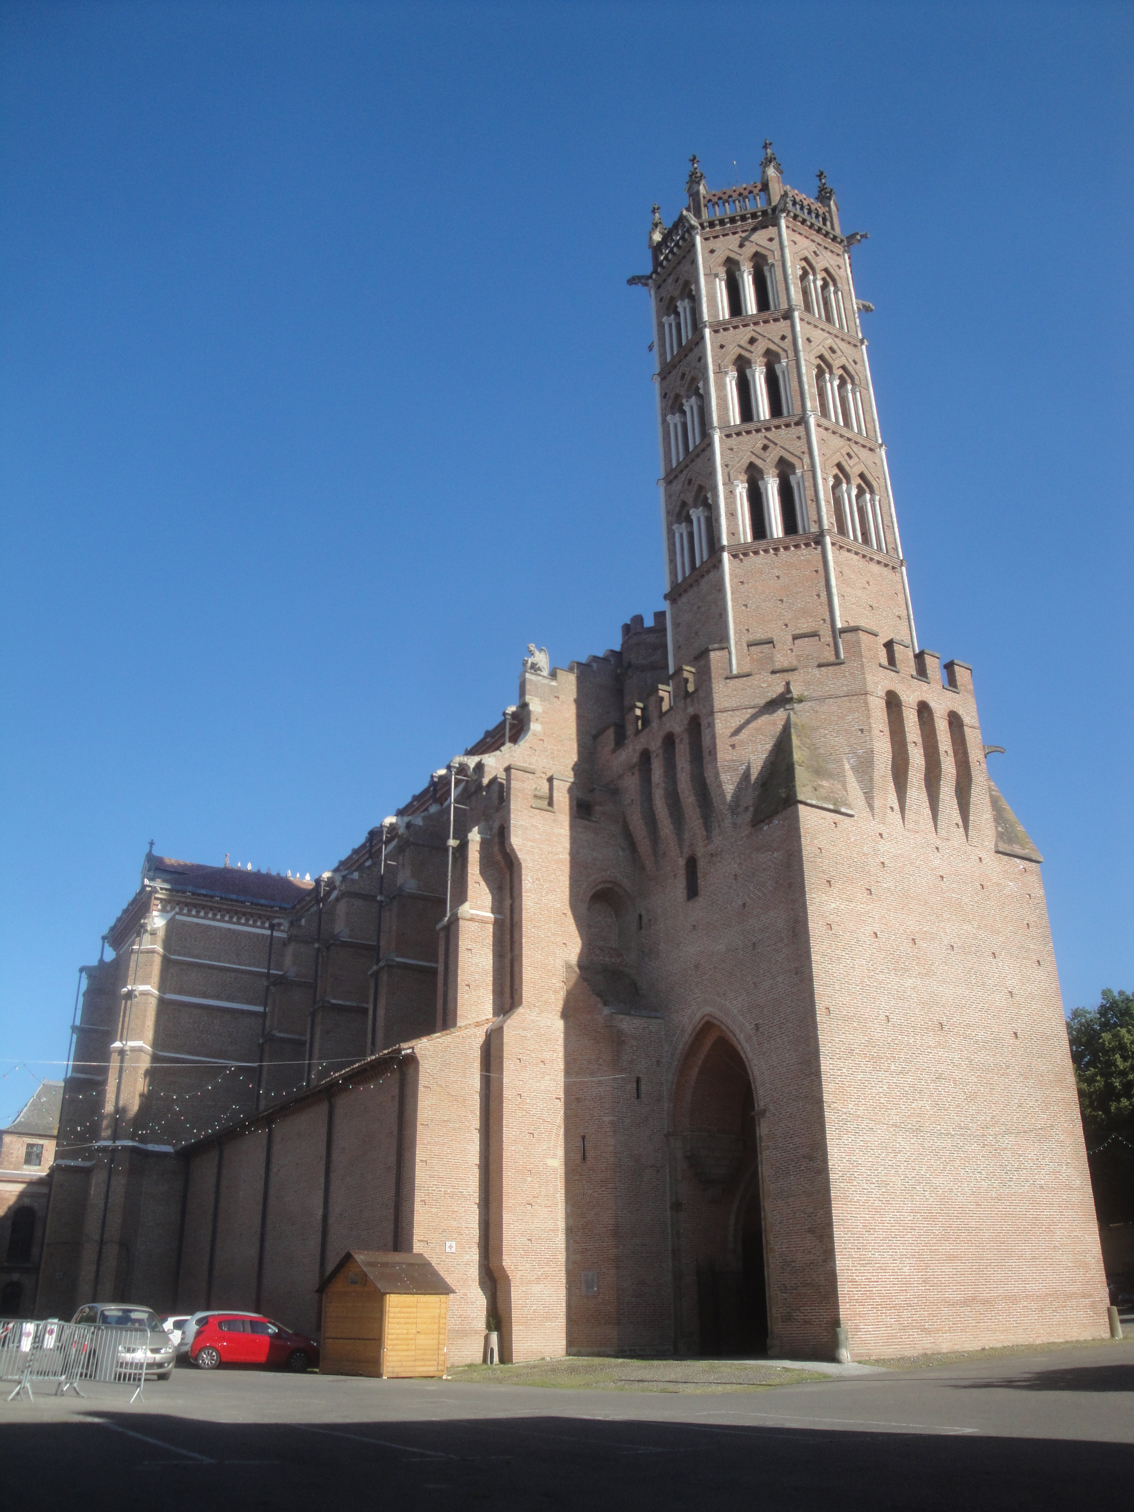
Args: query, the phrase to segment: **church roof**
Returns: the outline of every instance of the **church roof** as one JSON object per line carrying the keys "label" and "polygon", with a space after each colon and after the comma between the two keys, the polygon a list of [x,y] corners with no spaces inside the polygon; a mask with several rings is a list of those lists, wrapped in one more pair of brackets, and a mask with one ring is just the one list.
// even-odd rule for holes
{"label": "church roof", "polygon": [[3,1132],[13,1134],[55,1137],[58,1131],[64,1082],[43,1081],[13,1122]]}
{"label": "church roof", "polygon": [[287,907],[305,897],[312,889],[313,883],[268,872],[250,871],[236,867],[199,864],[151,854],[146,859],[146,879],[162,883],[177,891],[225,899],[237,902],[256,903]]}

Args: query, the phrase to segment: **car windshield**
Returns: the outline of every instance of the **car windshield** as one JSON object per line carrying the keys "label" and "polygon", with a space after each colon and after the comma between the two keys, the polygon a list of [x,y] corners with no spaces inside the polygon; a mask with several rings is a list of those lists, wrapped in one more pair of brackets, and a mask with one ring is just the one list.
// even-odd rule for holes
{"label": "car windshield", "polygon": [[100,1320],[102,1326],[156,1330],[159,1325],[155,1314],[147,1309],[122,1307],[120,1308],[106,1308],[101,1311]]}

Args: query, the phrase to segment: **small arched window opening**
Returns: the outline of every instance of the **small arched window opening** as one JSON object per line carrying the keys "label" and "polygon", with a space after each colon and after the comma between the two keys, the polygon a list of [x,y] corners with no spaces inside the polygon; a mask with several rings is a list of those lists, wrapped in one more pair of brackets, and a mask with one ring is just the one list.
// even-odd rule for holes
{"label": "small arched window opening", "polygon": [[782,535],[789,536],[802,533],[799,520],[799,515],[794,478],[799,474],[793,475],[782,471],[777,474],[777,487],[779,508],[782,525]]}
{"label": "small arched window opening", "polygon": [[820,309],[820,299],[817,275],[809,263],[804,262],[801,267],[800,280],[804,308],[807,313],[817,318],[821,318]]}
{"label": "small arched window opening", "polygon": [[850,539],[854,539],[851,521],[852,511],[850,499],[851,487],[847,476],[838,470],[832,477],[831,488],[835,519],[835,529],[838,534]]}
{"label": "small arched window opening", "polygon": [[924,764],[924,786],[935,832],[939,827],[939,816],[942,764],[935,719],[930,706],[922,701],[917,707],[918,724]]}
{"label": "small arched window opening", "polygon": [[754,264],[752,270],[756,309],[757,313],[769,312],[777,307],[773,297],[773,287],[774,271],[769,265],[759,262]]}
{"label": "small arched window opening", "polygon": [[873,549],[878,550],[878,545],[871,497],[861,485],[855,492],[855,510],[858,533],[857,537],[862,543],[867,544]]}
{"label": "small arched window opening", "polygon": [[725,278],[725,287],[727,303],[727,313],[730,318],[740,317],[744,312],[739,271],[735,265],[731,265],[726,269]]}
{"label": "small arched window opening", "polygon": [[744,424],[751,423],[757,418],[753,402],[752,369],[748,363],[738,362],[734,371],[734,377],[738,423]]}
{"label": "small arched window opening", "polygon": [[826,419],[837,423],[834,396],[832,390],[832,373],[823,363],[816,365],[816,389],[820,414]]}
{"label": "small arched window opening", "polygon": [[685,868],[686,900],[690,901],[698,897],[699,890],[697,857],[691,856],[686,859]]}
{"label": "small arched window opening", "polygon": [[8,1264],[27,1264],[31,1261],[36,1222],[36,1213],[33,1207],[25,1205],[17,1208],[12,1215],[6,1258]]}
{"label": "small arched window opening", "polygon": [[676,311],[680,346],[684,346],[692,337],[696,330],[696,308],[691,289],[686,288],[676,302]]}
{"label": "small arched window opening", "polygon": [[885,701],[891,748],[891,774],[903,825],[905,820],[908,791],[909,755],[903,708],[899,696],[893,692],[889,692]]}
{"label": "small arched window opening", "polygon": [[679,336],[679,323],[676,302],[671,299],[662,317],[662,338],[665,362],[671,360],[680,349],[681,343]]}
{"label": "small arched window opening", "polygon": [[781,383],[781,375],[784,370],[784,364],[778,362],[770,357],[764,365],[765,382],[768,398],[769,418],[781,418],[787,413]]}
{"label": "small arched window opening", "polygon": [[947,716],[955,770],[955,794],[961,823],[967,840],[969,835],[972,785],[972,771],[964,725],[959,713],[952,712]]}
{"label": "small arched window opening", "polygon": [[758,541],[770,538],[773,533],[769,519],[766,498],[768,481],[760,471],[754,467],[750,467],[746,475],[747,483],[748,504],[751,524],[751,539]]}

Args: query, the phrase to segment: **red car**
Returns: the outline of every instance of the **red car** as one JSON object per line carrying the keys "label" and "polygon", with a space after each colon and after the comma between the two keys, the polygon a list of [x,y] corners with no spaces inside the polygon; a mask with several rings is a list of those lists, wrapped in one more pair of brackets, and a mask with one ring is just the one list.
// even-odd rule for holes
{"label": "red car", "polygon": [[189,1352],[190,1360],[201,1369],[215,1369],[222,1364],[261,1365],[276,1366],[299,1373],[319,1364],[319,1347],[310,1337],[294,1333],[263,1316],[217,1313],[205,1320],[194,1335]]}

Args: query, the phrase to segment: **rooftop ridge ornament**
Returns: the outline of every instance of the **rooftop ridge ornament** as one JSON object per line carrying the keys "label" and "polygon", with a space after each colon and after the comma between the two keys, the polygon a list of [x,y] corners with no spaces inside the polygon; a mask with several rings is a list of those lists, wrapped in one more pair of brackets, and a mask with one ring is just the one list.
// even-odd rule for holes
{"label": "rooftop ridge ornament", "polygon": [[817,175],[818,186],[817,191],[817,199],[822,203],[828,202],[834,195],[834,191],[828,183],[824,170],[818,170]]}
{"label": "rooftop ridge ornament", "polygon": [[654,203],[652,207],[652,220],[647,244],[652,248],[656,248],[664,238],[665,228],[658,203]]}
{"label": "rooftop ridge ornament", "polygon": [[766,172],[769,168],[778,172],[782,172],[782,166],[774,153],[772,139],[765,139],[763,144],[764,148],[764,156],[760,167]]}
{"label": "rooftop ridge ornament", "polygon": [[706,212],[707,186],[705,176],[701,170],[698,157],[694,154],[690,159],[691,167],[686,186],[688,197],[688,208],[698,220],[703,219]]}

